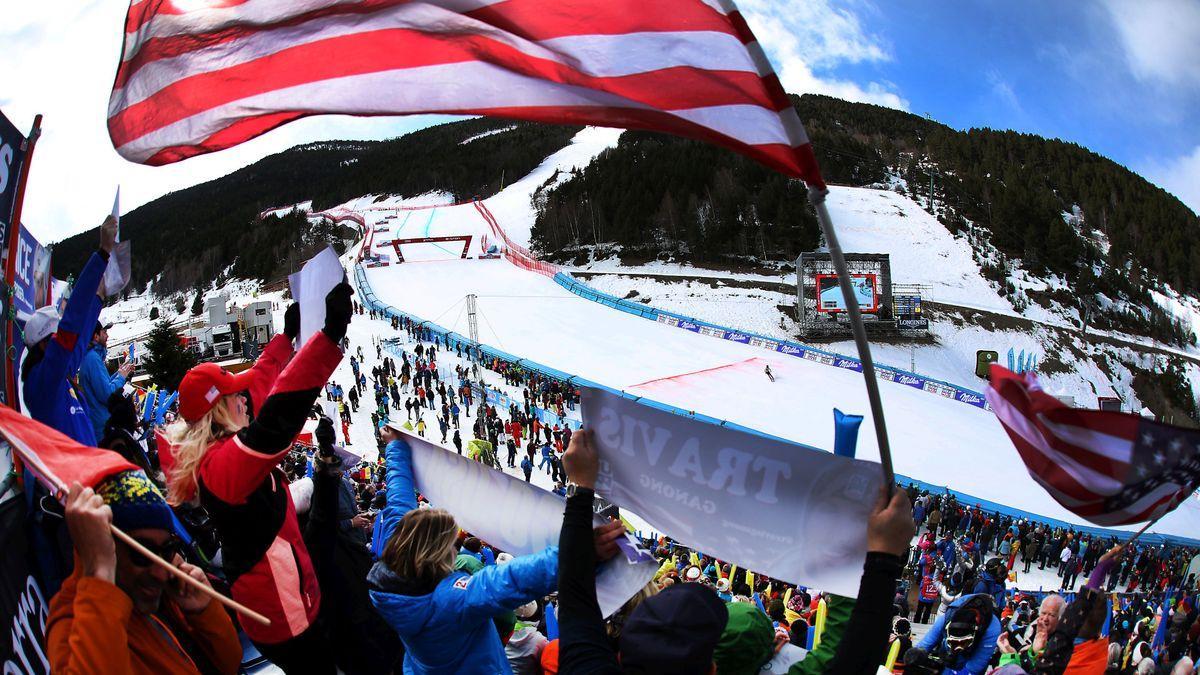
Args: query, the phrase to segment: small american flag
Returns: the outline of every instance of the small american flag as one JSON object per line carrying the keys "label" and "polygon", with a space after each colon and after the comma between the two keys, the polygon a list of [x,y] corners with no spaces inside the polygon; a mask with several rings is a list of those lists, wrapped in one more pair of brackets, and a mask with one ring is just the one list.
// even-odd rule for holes
{"label": "small american flag", "polygon": [[1032,373],[1020,375],[993,364],[986,398],[1016,447],[1031,476],[1062,506],[1092,523],[1103,526],[1123,525],[1157,519],[1180,504],[1200,485],[1200,431],[1171,426],[1130,414],[1071,408],[1043,391]]}
{"label": "small american flag", "polygon": [[391,115],[430,113],[485,115],[553,123],[598,125],[662,131],[722,145],[818,188],[824,186],[806,132],[763,50],[732,0],[132,0],[125,22],[123,50],[108,108],[108,129],[117,152],[132,161],[156,166],[237,145],[290,121],[316,114]]}

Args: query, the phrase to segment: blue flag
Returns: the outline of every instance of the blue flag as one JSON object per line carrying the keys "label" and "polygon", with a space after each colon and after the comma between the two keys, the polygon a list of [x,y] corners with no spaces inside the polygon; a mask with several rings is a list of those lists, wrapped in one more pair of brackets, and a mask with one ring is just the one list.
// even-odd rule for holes
{"label": "blue flag", "polygon": [[1156,650],[1160,648],[1164,645],[1168,626],[1170,621],[1169,610],[1172,597],[1172,593],[1168,593],[1165,598],[1162,605],[1160,621],[1154,636],[1151,642],[1151,649]]}
{"label": "blue flag", "polygon": [[165,422],[165,414],[178,397],[178,390],[165,397],[157,406],[156,412],[154,417],[156,425],[163,425]]}
{"label": "blue flag", "polygon": [[545,616],[547,635],[547,639],[552,641],[559,638],[559,630],[556,613],[554,605],[547,604],[545,608]]}
{"label": "blue flag", "polygon": [[864,417],[860,415],[848,415],[834,407],[835,433],[834,454],[842,457],[854,458],[856,453],[856,445],[860,426]]}

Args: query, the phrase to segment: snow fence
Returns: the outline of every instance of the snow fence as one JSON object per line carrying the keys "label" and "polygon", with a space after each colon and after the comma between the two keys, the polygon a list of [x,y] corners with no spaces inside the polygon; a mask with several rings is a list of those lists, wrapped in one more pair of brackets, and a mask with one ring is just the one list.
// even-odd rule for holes
{"label": "snow fence", "polygon": [[[862,362],[858,359],[820,350],[798,343],[733,329],[613,296],[599,291],[560,271],[552,277],[555,282],[577,296],[609,307],[672,327],[734,342],[741,343],[834,367],[862,372]],[[876,363],[875,367],[877,378],[907,386],[987,410],[991,410],[983,393],[900,369]]]}

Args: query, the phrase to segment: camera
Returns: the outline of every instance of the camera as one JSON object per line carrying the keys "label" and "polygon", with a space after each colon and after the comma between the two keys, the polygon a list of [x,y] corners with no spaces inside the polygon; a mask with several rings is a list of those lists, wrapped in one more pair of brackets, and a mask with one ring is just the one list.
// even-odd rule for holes
{"label": "camera", "polygon": [[943,659],[939,656],[917,647],[911,647],[904,656],[904,671],[906,675],[941,675],[945,665]]}

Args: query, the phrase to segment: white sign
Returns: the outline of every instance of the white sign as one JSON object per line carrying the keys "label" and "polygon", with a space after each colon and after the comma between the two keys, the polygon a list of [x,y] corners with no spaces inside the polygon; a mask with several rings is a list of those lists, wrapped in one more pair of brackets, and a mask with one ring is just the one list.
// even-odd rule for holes
{"label": "white sign", "polygon": [[102,280],[103,289],[105,297],[111,297],[120,292],[128,283],[130,279],[131,254],[129,242],[120,242],[119,228],[120,212],[120,188],[118,185],[112,210],[112,217],[118,221],[118,227],[117,244],[111,254]]}
{"label": "white sign", "polygon": [[[412,450],[415,486],[433,506],[448,510],[456,519],[460,527],[496,547],[517,556],[537,553],[558,542],[564,510],[563,498],[485,465],[439,447],[403,429],[393,426],[404,435]],[[650,581],[658,568],[658,563],[651,558],[632,562],[622,553],[598,567],[596,583],[597,599],[602,614],[607,617],[618,610],[630,598]],[[601,525],[604,521],[597,517],[594,524]]]}
{"label": "white sign", "polygon": [[654,528],[701,552],[783,581],[806,585],[848,597],[856,597],[866,551],[866,523],[883,478],[878,464],[848,458],[710,424],[643,405],[602,390],[584,388],[582,406],[584,425],[594,431],[601,463],[596,492],[640,516]]}
{"label": "white sign", "polygon": [[337,256],[333,249],[328,246],[305,264],[300,271],[289,276],[291,295],[300,306],[301,325],[297,345],[304,345],[310,337],[323,327],[326,313],[325,299],[329,292],[342,281],[345,273]]}

